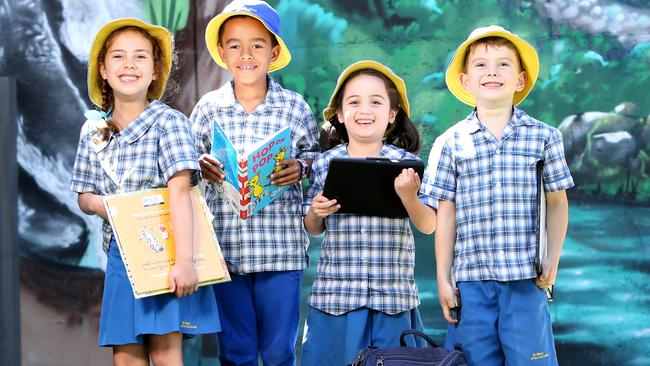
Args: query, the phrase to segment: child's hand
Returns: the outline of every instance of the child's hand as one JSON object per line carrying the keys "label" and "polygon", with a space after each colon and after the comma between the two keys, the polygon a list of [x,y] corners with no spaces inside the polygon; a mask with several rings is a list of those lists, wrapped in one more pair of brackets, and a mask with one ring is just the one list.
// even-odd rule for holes
{"label": "child's hand", "polygon": [[311,208],[308,210],[318,217],[322,219],[338,211],[341,206],[337,203],[336,199],[329,199],[323,196],[321,191],[313,198]]}
{"label": "child's hand", "polygon": [[198,290],[198,276],[195,268],[192,262],[184,263],[177,262],[172,267],[169,275],[170,289],[178,297],[191,295],[194,291]]}
{"label": "child's hand", "polygon": [[399,176],[395,179],[394,183],[394,187],[398,195],[402,201],[406,200],[413,197],[417,197],[417,193],[420,186],[420,179],[418,174],[411,168],[403,169]]}
{"label": "child's hand", "polygon": [[199,158],[199,162],[203,178],[213,181],[220,184],[225,180],[225,174],[222,170],[224,165],[213,156],[209,154],[204,154]]}
{"label": "child's hand", "polygon": [[438,296],[440,305],[445,319],[448,323],[453,324],[458,323],[458,320],[452,318],[450,314],[450,309],[456,306],[460,306],[460,296],[458,296],[458,292],[448,283],[444,281],[439,281],[438,286]]}
{"label": "child's hand", "polygon": [[300,179],[301,175],[301,167],[299,162],[295,159],[286,159],[277,162],[275,167],[280,167],[280,170],[272,174],[271,175],[271,184],[276,184],[280,186],[284,186],[293,184],[297,183]]}
{"label": "child's hand", "polygon": [[557,265],[553,265],[552,261],[550,261],[547,257],[542,260],[542,273],[535,278],[536,285],[542,289],[547,289],[551,287],[555,282],[557,274],[557,269],[558,269]]}

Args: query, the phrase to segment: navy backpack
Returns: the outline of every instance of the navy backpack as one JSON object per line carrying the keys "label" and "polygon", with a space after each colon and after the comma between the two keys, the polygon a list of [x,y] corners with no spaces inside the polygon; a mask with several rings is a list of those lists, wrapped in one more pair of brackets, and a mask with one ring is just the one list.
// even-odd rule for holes
{"label": "navy backpack", "polygon": [[[359,351],[352,366],[421,366],[425,365],[438,366],[464,366],[468,365],[465,355],[459,350],[450,351],[442,347],[437,346],[435,342],[428,336],[420,331],[410,330],[404,330],[400,337],[400,347],[383,349],[370,346]],[[409,335],[417,336],[425,339],[429,346],[425,348],[407,347],[405,337]]]}

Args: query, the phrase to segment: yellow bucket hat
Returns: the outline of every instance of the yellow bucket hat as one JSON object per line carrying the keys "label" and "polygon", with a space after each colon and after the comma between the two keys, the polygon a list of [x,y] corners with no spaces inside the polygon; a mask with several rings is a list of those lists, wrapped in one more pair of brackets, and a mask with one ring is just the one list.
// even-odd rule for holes
{"label": "yellow bucket hat", "polygon": [[465,56],[469,46],[476,41],[483,38],[492,37],[498,37],[506,39],[514,44],[518,51],[522,64],[523,69],[527,74],[527,82],[523,90],[515,93],[513,99],[513,103],[517,105],[522,102],[529,93],[534,85],[537,79],[539,71],[539,60],[538,55],[534,47],[522,38],[500,26],[490,25],[491,26],[477,28],[471,32],[468,38],[457,49],[446,71],[446,83],[451,93],[462,102],[473,107],[476,106],[476,98],[462,87],[460,76],[464,69]]}
{"label": "yellow bucket hat", "polygon": [[377,71],[384,75],[392,81],[396,87],[401,99],[399,107],[403,109],[407,116],[410,117],[410,110],[405,82],[388,67],[376,61],[370,60],[362,60],[354,63],[347,67],[338,77],[336,86],[329,100],[327,108],[323,112],[323,117],[325,121],[329,121],[331,117],[337,113],[336,109],[334,105],[336,95],[342,85],[351,74],[356,71],[365,69],[369,69]]}
{"label": "yellow bucket hat", "polygon": [[115,31],[123,27],[134,26],[143,29],[156,40],[162,53],[163,69],[158,77],[158,80],[154,81],[154,87],[149,90],[147,97],[150,99],[159,99],[164,92],[171,69],[172,61],[172,55],[171,34],[166,28],[150,24],[135,18],[118,18],[106,24],[99,29],[92,44],[89,55],[88,64],[87,81],[89,98],[93,103],[101,108],[103,100],[101,86],[102,79],[98,67],[98,56],[108,37]]}
{"label": "yellow bucket hat", "polygon": [[261,22],[275,37],[280,47],[278,58],[269,64],[268,72],[276,71],[288,65],[291,59],[291,55],[289,50],[280,36],[280,18],[278,14],[270,5],[263,1],[257,0],[236,0],[225,7],[223,11],[212,19],[207,26],[205,37],[206,44],[210,54],[215,62],[222,68],[227,69],[227,66],[219,54],[218,50],[219,38],[219,31],[224,22],[234,16],[242,15],[254,18]]}

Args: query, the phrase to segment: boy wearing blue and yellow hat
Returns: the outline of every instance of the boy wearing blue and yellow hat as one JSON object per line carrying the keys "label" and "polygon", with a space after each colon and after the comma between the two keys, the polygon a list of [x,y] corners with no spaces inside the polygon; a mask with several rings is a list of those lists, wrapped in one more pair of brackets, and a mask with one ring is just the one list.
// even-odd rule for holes
{"label": "boy wearing blue and yellow hat", "polygon": [[[439,200],[435,242],[439,301],[446,320],[450,323],[447,346],[461,345],[472,365],[558,365],[545,291],[555,282],[561,249],[567,229],[568,205],[565,191],[574,184],[565,160],[561,131],[531,117],[518,107],[531,90],[537,78],[539,67],[537,52],[527,41],[499,26],[476,28],[457,50],[446,72],[446,81],[449,89],[458,99],[474,108],[467,118],[457,123],[435,140],[429,159],[429,169],[423,183],[425,194]],[[538,263],[537,243],[538,165],[540,169],[547,205],[548,252]],[[460,305],[460,319],[452,318],[451,309]]]}
{"label": "boy wearing blue and yellow hat", "polygon": [[[280,35],[280,18],[276,11],[264,1],[246,0],[235,0],[209,22],[206,31],[206,44],[214,61],[232,74],[232,80],[217,90],[209,92],[201,98],[191,115],[192,127],[196,147],[202,155],[200,161],[203,177],[210,181],[206,193],[206,200],[214,216],[213,224],[232,278],[231,282],[214,286],[222,324],[222,331],[219,338],[221,364],[229,365],[258,365],[258,357],[267,365],[294,365],[303,269],[308,265],[307,251],[308,239],[302,225],[302,188],[299,181],[308,176],[311,162],[318,152],[316,122],[308,105],[300,95],[284,88],[267,74],[285,67],[291,60],[290,53]],[[246,149],[286,126],[291,128],[291,146],[290,157],[277,163],[281,170],[273,174],[271,183],[291,187],[256,214],[244,221],[216,192],[225,177],[223,164],[211,155],[213,123],[218,123],[242,155]]]}

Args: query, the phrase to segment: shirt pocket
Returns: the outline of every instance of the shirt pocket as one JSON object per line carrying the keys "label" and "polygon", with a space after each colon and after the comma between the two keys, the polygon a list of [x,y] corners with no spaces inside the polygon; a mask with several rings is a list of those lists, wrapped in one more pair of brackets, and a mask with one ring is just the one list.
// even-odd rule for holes
{"label": "shirt pocket", "polygon": [[456,160],[457,188],[457,194],[458,194],[465,190],[472,190],[478,187],[483,187],[489,184],[492,162],[490,156],[486,155],[482,156],[477,155]]}
{"label": "shirt pocket", "polygon": [[511,151],[509,159],[510,162],[506,176],[510,176],[510,182],[516,190],[523,194],[528,195],[533,194],[537,188],[537,174],[538,164],[543,163],[543,156],[532,153],[523,151]]}

